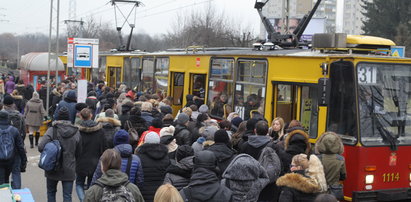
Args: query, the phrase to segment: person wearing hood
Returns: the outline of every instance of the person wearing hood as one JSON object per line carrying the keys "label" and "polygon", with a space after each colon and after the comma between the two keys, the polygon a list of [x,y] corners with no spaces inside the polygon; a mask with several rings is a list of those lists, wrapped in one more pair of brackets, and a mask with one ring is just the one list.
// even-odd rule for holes
{"label": "person wearing hood", "polygon": [[176,151],[175,159],[175,163],[170,164],[170,165],[167,169],[167,173],[165,176],[164,180],[164,184],[168,183],[169,184],[173,185],[177,190],[181,190],[182,189],[189,184],[192,173],[192,172],[194,165],[193,160],[194,156],[194,152],[192,148],[191,147],[187,145],[182,145],[184,146],[179,146]]}
{"label": "person wearing hood", "polygon": [[219,129],[221,130],[216,131],[214,135],[214,144],[207,148],[207,150],[212,151],[215,155],[217,159],[218,163],[219,164],[217,164],[221,174],[225,171],[227,167],[235,156],[236,156],[236,152],[230,147],[230,141],[229,137],[227,133],[224,129]]}
{"label": "person wearing hood", "polygon": [[[311,148],[311,146],[309,142],[309,137],[307,133],[301,128],[296,128],[287,134],[285,139],[284,140],[284,149],[280,148],[275,149],[282,163],[282,174],[289,173],[291,168],[287,165],[290,165],[292,159],[295,155],[303,153],[304,154],[309,155]],[[280,142],[276,144],[278,145]]]}
{"label": "person wearing hood", "polygon": [[161,119],[154,118],[152,122],[150,127],[149,127],[147,131],[143,132],[140,137],[138,144],[138,146],[141,146],[145,140],[145,137],[148,133],[153,132],[157,134],[160,138],[160,131],[162,128],[163,124]]}
{"label": "person wearing hood", "polygon": [[232,191],[223,184],[221,184],[217,175],[217,159],[213,152],[205,150],[206,151],[199,151],[195,156],[193,160],[194,164],[194,168],[189,184],[180,191],[180,193],[184,201],[223,202],[228,202],[233,201],[232,196]]}
{"label": "person wearing hood", "polygon": [[77,102],[77,98],[76,91],[72,90],[69,90],[64,98],[58,104],[54,114],[54,120],[57,120],[58,113],[60,110],[60,108],[65,107],[68,109],[69,113],[69,120],[70,120],[72,124],[74,124],[77,112],[75,107]]}
{"label": "person wearing hood", "polygon": [[39,94],[36,92],[34,92],[32,98],[27,103],[25,107],[24,114],[26,125],[28,128],[29,132],[30,148],[33,148],[33,135],[35,138],[35,146],[39,145],[38,144],[38,141],[40,137],[39,131],[40,127],[43,123],[43,117],[46,116],[46,112],[44,108],[43,107],[43,103],[41,99],[39,98]]}
{"label": "person wearing hood", "polygon": [[95,122],[91,120],[92,116],[90,109],[85,108],[80,111],[80,115],[82,122],[78,125],[80,133],[81,138],[80,145],[82,153],[76,159],[76,190],[79,200],[83,202],[84,196],[84,190],[87,190],[91,183],[92,178],[100,157],[105,149],[105,142],[103,137],[104,133],[102,129],[102,125]]}
{"label": "person wearing hood", "polygon": [[114,147],[113,142],[114,135],[119,129],[120,131],[121,122],[117,119],[114,118],[114,112],[112,109],[108,109],[105,113],[105,117],[96,118],[98,119],[95,121],[101,124],[102,124],[103,129],[104,133],[104,138],[106,142],[106,148],[112,148]]}
{"label": "person wearing hood", "polygon": [[51,99],[50,97],[51,103],[49,113],[50,115],[54,114],[55,111],[58,103],[62,100],[62,95],[64,91],[64,88],[60,86],[58,87],[53,89],[51,93]]}
{"label": "person wearing hood", "polygon": [[5,85],[5,89],[6,93],[10,94],[14,91],[12,90],[15,90],[15,85],[14,78],[13,76],[9,76],[9,80],[7,81]]}
{"label": "person wearing hood", "polygon": [[[139,157],[133,153],[132,147],[129,143],[129,135],[127,131],[123,130],[116,131],[114,138],[114,149],[120,153],[121,159],[121,171],[127,174],[129,181],[134,184],[141,188],[143,185],[144,178],[142,165]],[[98,179],[102,176],[101,165],[102,164],[98,163],[91,182],[92,185],[95,184]],[[101,158],[100,161],[101,163]]]}
{"label": "person wearing hood", "polygon": [[75,170],[76,168],[76,159],[81,152],[80,148],[80,136],[79,129],[71,123],[70,118],[70,113],[67,107],[59,107],[57,112],[56,119],[52,124],[53,127],[49,127],[45,134],[39,143],[38,147],[38,151],[42,152],[44,148],[47,143],[53,141],[53,131],[56,130],[57,139],[58,139],[63,149],[62,152],[62,162],[61,166],[54,171],[45,171],[46,180],[47,186],[47,196],[48,202],[55,202],[56,200],[57,185],[60,180],[62,182],[63,192],[63,199],[66,201],[71,201],[72,199],[71,193],[72,195],[73,182],[76,178]]}
{"label": "person wearing hood", "polygon": [[281,177],[277,179],[276,184],[282,188],[280,196],[279,201],[300,202],[310,202],[314,201],[321,188],[320,184],[317,181],[306,174],[306,171],[309,167],[309,162],[306,154],[298,154],[293,157],[290,166],[292,173],[288,173]]}
{"label": "person wearing hood", "polygon": [[136,149],[135,153],[141,160],[144,176],[144,185],[141,189],[141,192],[146,202],[153,202],[154,195],[158,187],[162,185],[166,172],[167,167],[171,164],[168,155],[168,150],[166,146],[160,143],[160,137],[156,133],[152,132],[146,135],[144,143]]}
{"label": "person wearing hood", "polygon": [[255,131],[256,135],[251,135],[248,137],[248,141],[241,145],[240,149],[241,153],[245,153],[248,154],[258,160],[260,155],[263,148],[267,146],[267,145],[270,141],[271,140],[269,136],[267,136],[268,130],[268,126],[267,122],[263,121],[258,121],[256,125],[255,126]]}
{"label": "person wearing hood", "polygon": [[145,202],[138,187],[132,183],[130,183],[127,175],[120,170],[122,166],[122,159],[118,151],[111,149],[107,149],[101,157],[101,162],[100,164],[102,173],[103,173],[102,177],[97,180],[95,184],[86,191],[85,195],[84,202],[94,202],[101,201],[103,196],[103,192],[106,186],[107,187],[119,189],[118,187],[123,186],[128,190],[124,192],[113,191],[120,194],[116,196],[119,197],[119,200],[125,200],[133,198],[135,202]]}
{"label": "person wearing hood", "polygon": [[125,94],[124,92],[120,94],[117,99],[115,112],[120,116],[122,113],[122,109],[123,101],[124,101],[126,97],[126,92]]}
{"label": "person wearing hood", "polygon": [[23,95],[26,100],[30,100],[32,97],[32,93],[33,95],[34,90],[33,86],[29,83],[28,85],[27,83],[26,89],[24,95]]}
{"label": "person wearing hood", "polygon": [[233,191],[233,201],[244,202],[258,201],[260,193],[263,189],[269,182],[269,178],[266,171],[260,164],[256,159],[247,154],[240,154],[235,157],[228,166],[224,173],[222,174],[222,178],[221,184],[226,186]]}
{"label": "person wearing hood", "polygon": [[346,171],[345,160],[342,154],[344,151],[344,146],[340,137],[336,133],[332,132],[324,132],[317,141],[315,145],[315,153],[321,161],[324,168],[324,171],[327,184],[329,186],[330,192],[335,194],[338,200],[343,200],[343,196],[334,193],[334,189],[339,189],[340,193],[342,193],[343,186],[339,182],[345,180],[347,175]]}
{"label": "person wearing hood", "polygon": [[174,134],[175,134],[176,141],[179,146],[184,145],[191,145],[192,143],[192,135],[188,128],[187,128],[189,121],[189,116],[185,113],[180,113],[178,116],[177,120],[177,124],[175,128],[176,129]]}
{"label": "person wearing hood", "polygon": [[17,110],[21,113],[23,113],[25,105],[26,105],[26,101],[23,97],[22,94],[21,96],[17,90],[13,90],[12,95],[11,93],[12,98],[13,96],[14,102],[16,109]]}
{"label": "person wearing hood", "polygon": [[26,88],[24,84],[24,81],[20,79],[19,81],[18,79],[18,84],[17,84],[15,89],[18,91],[19,95],[22,95],[24,100],[24,96],[25,94]]}
{"label": "person wearing hood", "polygon": [[168,150],[168,154],[171,162],[173,163],[175,160],[176,151],[178,147],[175,137],[173,135],[175,130],[174,126],[171,126],[167,127],[163,127],[160,131],[160,143],[167,146]]}

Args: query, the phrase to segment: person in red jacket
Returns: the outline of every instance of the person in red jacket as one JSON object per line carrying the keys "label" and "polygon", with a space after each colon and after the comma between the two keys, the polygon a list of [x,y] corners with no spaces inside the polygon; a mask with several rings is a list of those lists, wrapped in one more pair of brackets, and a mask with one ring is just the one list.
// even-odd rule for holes
{"label": "person in red jacket", "polygon": [[151,124],[151,125],[147,131],[143,132],[140,138],[137,146],[143,145],[145,137],[148,133],[152,132],[156,133],[160,138],[160,131],[163,125],[163,123],[161,119],[156,118],[155,120],[154,118]]}

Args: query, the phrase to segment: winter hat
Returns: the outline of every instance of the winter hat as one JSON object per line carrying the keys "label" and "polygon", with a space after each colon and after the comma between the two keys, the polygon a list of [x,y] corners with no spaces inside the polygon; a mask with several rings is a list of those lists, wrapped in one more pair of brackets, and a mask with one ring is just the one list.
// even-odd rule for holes
{"label": "winter hat", "polygon": [[170,127],[165,127],[160,130],[160,137],[167,136],[172,136],[174,135],[175,127],[173,126],[168,126]]}
{"label": "winter hat", "polygon": [[207,105],[203,104],[203,106],[202,104],[198,110],[200,113],[208,113],[209,108],[208,107]]}
{"label": "winter hat", "polygon": [[114,118],[114,111],[111,109],[107,109],[105,112],[105,116],[108,117]]}
{"label": "winter hat", "polygon": [[87,94],[88,97],[92,96],[96,97],[97,95],[95,91],[92,91],[88,92],[88,96]]}
{"label": "winter hat", "polygon": [[70,120],[69,111],[67,107],[63,107],[59,109],[57,119],[60,120]]}
{"label": "winter hat", "polygon": [[78,111],[82,111],[81,110],[88,107],[88,105],[84,103],[78,103],[75,105],[75,109]]}
{"label": "winter hat", "polygon": [[39,99],[39,94],[35,91],[34,90],[32,97],[35,99]]}
{"label": "winter hat", "polygon": [[158,118],[156,118],[152,120],[151,126],[155,128],[162,128],[163,124],[162,120]]}
{"label": "winter hat", "polygon": [[228,144],[230,139],[229,140],[228,132],[227,134],[226,130],[221,129],[217,131],[216,131],[214,135],[214,139],[215,143],[221,143]]}
{"label": "winter hat", "polygon": [[3,100],[3,104],[6,105],[12,105],[14,102],[14,98],[12,96],[8,95],[4,96]]}
{"label": "winter hat", "polygon": [[172,108],[170,106],[166,105],[165,106],[161,106],[160,109],[161,113],[166,114],[172,114]]}
{"label": "winter hat", "polygon": [[237,127],[238,128],[241,123],[242,122],[243,122],[242,118],[240,117],[236,117],[232,119],[231,124]]}
{"label": "winter hat", "polygon": [[177,119],[177,123],[182,124],[184,124],[189,121],[189,116],[185,113],[180,113]]}
{"label": "winter hat", "polygon": [[9,115],[6,111],[2,110],[0,112],[0,123],[4,125],[9,124]]}
{"label": "winter hat", "polygon": [[194,156],[194,151],[192,147],[187,145],[182,145],[177,148],[175,156],[176,156],[176,161],[178,162],[184,158],[191,156]]}
{"label": "winter hat", "polygon": [[216,131],[220,129],[219,128],[215,126],[207,126],[204,128],[203,137],[207,138],[205,139],[208,140],[214,140],[214,136]]}
{"label": "winter hat", "polygon": [[144,139],[144,143],[150,143],[159,144],[160,142],[160,138],[158,134],[154,132],[150,132],[146,134]]}
{"label": "winter hat", "polygon": [[195,169],[196,168],[200,168],[215,169],[217,165],[217,159],[213,152],[207,150],[203,150],[196,153],[194,158],[193,160]]}
{"label": "winter hat", "polygon": [[129,134],[126,130],[122,129],[118,131],[117,131],[114,136],[113,141],[114,145],[127,144],[129,144]]}

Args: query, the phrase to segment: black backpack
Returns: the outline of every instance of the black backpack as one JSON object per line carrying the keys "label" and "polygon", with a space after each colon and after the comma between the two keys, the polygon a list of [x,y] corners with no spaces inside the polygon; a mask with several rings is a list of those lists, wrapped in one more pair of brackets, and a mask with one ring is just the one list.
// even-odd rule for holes
{"label": "black backpack", "polygon": [[15,111],[11,111],[13,112],[8,112],[9,114],[9,118],[11,125],[15,127],[19,132],[19,133],[23,138],[25,135],[25,131],[26,133],[25,126],[22,115],[19,112]]}
{"label": "black backpack", "polygon": [[100,200],[100,202],[135,202],[135,200],[130,190],[126,187],[130,182],[128,181],[125,182],[119,186],[108,186],[101,183],[97,181],[96,184],[97,185],[103,188],[102,193],[103,191],[102,196]]}
{"label": "black backpack", "polygon": [[14,156],[15,145],[15,141],[12,132],[11,134],[11,130],[12,126],[8,126],[8,128],[3,130],[0,130],[0,140],[1,144],[0,151],[0,161],[6,161],[11,160]]}

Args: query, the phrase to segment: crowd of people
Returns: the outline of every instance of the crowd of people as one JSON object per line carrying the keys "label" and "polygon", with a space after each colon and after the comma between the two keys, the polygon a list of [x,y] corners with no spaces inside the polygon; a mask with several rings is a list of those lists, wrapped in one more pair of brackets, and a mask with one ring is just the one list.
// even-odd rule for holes
{"label": "crowd of people", "polygon": [[[59,140],[62,150],[62,156],[59,167],[51,171],[45,171],[47,194],[47,201],[52,202],[56,201],[57,183],[61,182],[64,201],[72,201],[73,185],[80,201],[152,201],[158,202],[211,201],[334,201],[341,199],[342,187],[340,181],[346,178],[345,164],[343,156],[343,145],[339,136],[332,132],[324,132],[313,147],[309,141],[309,136],[297,119],[285,124],[281,117],[275,118],[270,126],[262,116],[250,117],[245,121],[238,113],[232,112],[223,120],[211,119],[209,107],[205,104],[191,103],[175,113],[171,105],[171,98],[158,93],[150,94],[134,91],[123,84],[117,89],[110,88],[102,82],[88,85],[88,96],[85,103],[77,103],[76,85],[74,81],[66,80],[51,87],[48,114],[44,104],[47,98],[46,82],[35,91],[31,85],[24,86],[16,85],[11,89],[3,90],[2,107],[0,114],[0,137],[6,133],[10,133],[14,141],[14,157],[9,159],[3,159],[0,148],[0,184],[8,182],[11,174],[13,188],[17,189],[21,187],[20,172],[25,172],[27,161],[24,140],[28,133],[31,150],[36,146],[41,153],[47,144],[55,139]],[[40,138],[39,129],[48,115],[52,120],[46,133]]]}

